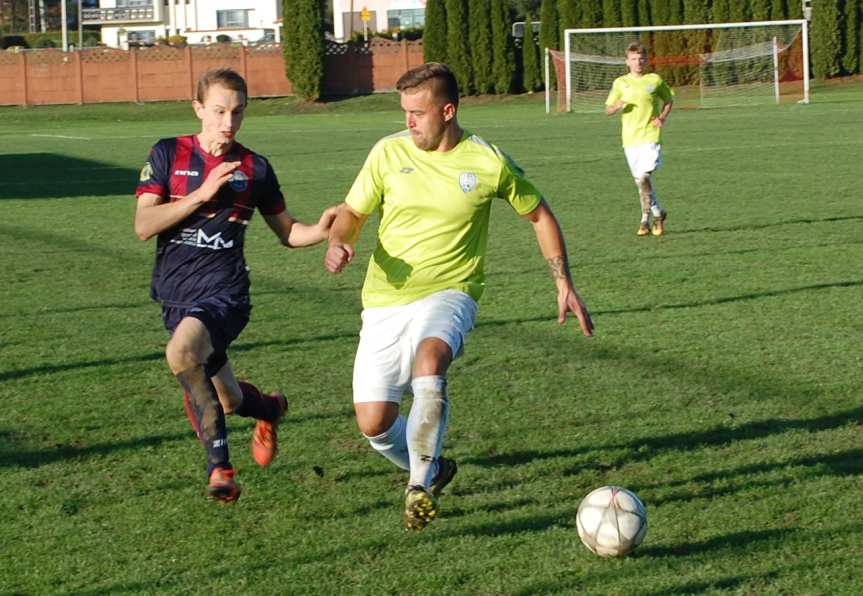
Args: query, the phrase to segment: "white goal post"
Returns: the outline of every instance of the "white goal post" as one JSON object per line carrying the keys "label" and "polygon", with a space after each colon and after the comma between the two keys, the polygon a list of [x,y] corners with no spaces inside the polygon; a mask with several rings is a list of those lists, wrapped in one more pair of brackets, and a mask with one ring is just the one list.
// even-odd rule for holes
{"label": "white goal post", "polygon": [[[657,72],[676,90],[675,103],[699,107],[719,107],[760,103],[776,103],[790,99],[803,103],[809,103],[809,67],[808,22],[804,19],[768,21],[631,27],[566,29],[564,52],[549,50],[547,55],[554,64],[558,82],[558,110],[595,111],[601,108],[615,78],[628,72],[624,62],[625,49],[631,42],[639,42],[649,49],[649,70]],[[550,72],[546,67],[546,112],[550,111]]]}

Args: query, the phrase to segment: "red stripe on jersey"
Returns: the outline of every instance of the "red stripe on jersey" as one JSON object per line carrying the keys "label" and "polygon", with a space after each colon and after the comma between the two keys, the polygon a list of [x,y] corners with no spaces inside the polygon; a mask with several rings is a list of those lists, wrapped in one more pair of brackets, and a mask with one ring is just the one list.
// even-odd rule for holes
{"label": "red stripe on jersey", "polygon": [[145,184],[147,185],[140,184],[136,189],[136,198],[140,198],[142,194],[146,193],[150,193],[161,197],[162,192],[162,188],[159,184],[153,183],[151,184]]}
{"label": "red stripe on jersey", "polygon": [[176,146],[174,159],[171,165],[170,179],[171,201],[174,201],[189,194],[195,188],[189,188],[189,184],[191,180],[189,176],[177,176],[175,173],[179,171],[187,171],[190,169],[195,147],[194,136],[189,136],[176,137]]}

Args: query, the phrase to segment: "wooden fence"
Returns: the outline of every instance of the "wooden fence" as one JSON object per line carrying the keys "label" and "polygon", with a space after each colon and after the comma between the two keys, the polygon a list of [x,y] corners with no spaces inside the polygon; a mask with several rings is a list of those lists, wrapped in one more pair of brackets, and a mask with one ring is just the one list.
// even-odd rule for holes
{"label": "wooden fence", "polygon": [[[230,67],[241,73],[246,79],[251,97],[285,96],[293,94],[292,85],[286,77],[281,45],[275,44],[252,46],[217,44],[185,47],[156,46],[125,51],[111,48],[94,48],[71,52],[50,49],[0,53],[0,105],[78,104],[108,102],[140,102],[170,100],[188,100],[193,98],[197,80],[206,70],[216,67]],[[406,70],[423,62],[422,42],[398,42],[376,39],[367,45],[327,43],[323,94],[334,96],[356,95],[393,90],[398,77]]]}

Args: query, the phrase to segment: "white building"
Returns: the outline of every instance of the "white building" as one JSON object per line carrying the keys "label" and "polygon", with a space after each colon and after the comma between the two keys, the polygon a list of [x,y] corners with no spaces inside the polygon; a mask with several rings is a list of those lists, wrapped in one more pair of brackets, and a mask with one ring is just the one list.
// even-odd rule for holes
{"label": "white building", "polygon": [[150,45],[158,39],[181,34],[188,44],[215,43],[218,36],[228,36],[232,42],[245,43],[263,41],[279,41],[282,13],[280,0],[100,0],[99,8],[83,10],[82,23],[86,25],[101,25],[102,42],[108,46],[126,49],[131,45]]}
{"label": "white building", "polygon": [[362,33],[364,29],[364,22],[362,18],[364,11],[368,16],[368,20],[365,24],[369,34],[378,31],[423,27],[425,23],[425,16],[426,0],[333,0],[333,15],[334,35],[337,40],[344,41],[351,38],[354,32]]}

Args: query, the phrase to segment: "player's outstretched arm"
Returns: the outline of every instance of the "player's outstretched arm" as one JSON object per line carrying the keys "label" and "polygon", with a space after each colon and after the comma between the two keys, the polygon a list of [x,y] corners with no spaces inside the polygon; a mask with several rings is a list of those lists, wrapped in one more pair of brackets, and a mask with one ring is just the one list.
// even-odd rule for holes
{"label": "player's outstretched arm", "polygon": [[533,226],[541,252],[550,267],[551,273],[558,290],[558,323],[564,325],[568,312],[572,312],[577,319],[584,335],[590,337],[593,333],[593,324],[587,308],[573,284],[566,254],[565,242],[558,221],[544,199],[535,210],[524,216]]}
{"label": "player's outstretched arm", "polygon": [[325,268],[332,273],[339,273],[345,266],[351,262],[355,254],[353,246],[359,237],[360,231],[368,216],[358,212],[343,202],[338,208],[338,213],[330,229],[328,249],[325,258]]}
{"label": "player's outstretched arm", "polygon": [[296,220],[287,210],[275,215],[264,215],[265,220],[284,246],[292,248],[312,246],[328,239],[330,228],[336,216],[337,207],[329,207],[323,211],[316,224],[305,224]]}
{"label": "player's outstretched arm", "polygon": [[171,201],[167,202],[161,197],[152,193],[143,193],[138,199],[134,224],[135,233],[142,240],[147,240],[167,229],[172,227],[193,213],[203,204],[213,199],[224,184],[230,179],[240,162],[224,162],[212,170],[203,184],[196,190],[183,197],[171,197]]}

